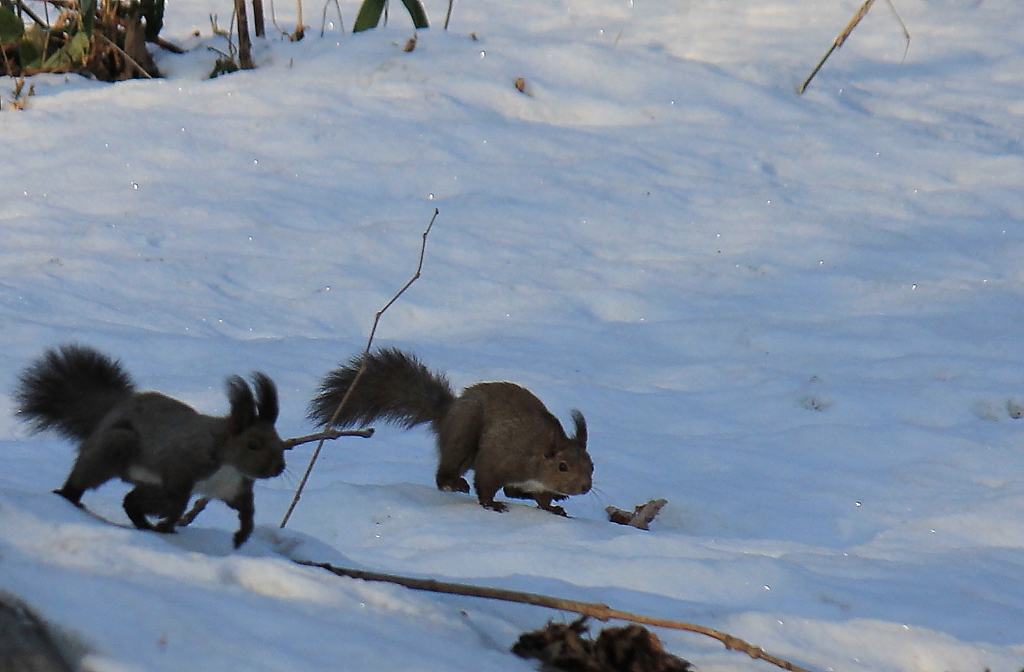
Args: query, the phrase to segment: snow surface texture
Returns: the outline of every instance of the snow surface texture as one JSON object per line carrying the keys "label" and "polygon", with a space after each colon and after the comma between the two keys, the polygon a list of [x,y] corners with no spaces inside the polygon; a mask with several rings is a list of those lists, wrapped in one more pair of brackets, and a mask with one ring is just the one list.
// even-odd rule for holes
{"label": "snow surface texture", "polygon": [[[233,512],[216,502],[180,535],[162,536],[99,523],[53,495],[73,461],[73,447],[53,435],[28,436],[7,393],[0,403],[0,588],[23,598],[88,653],[88,669],[110,671],[530,670],[507,650],[519,633],[564,616],[532,607],[441,596],[339,578],[290,563],[282,554],[365,568],[546,593],[717,627],[813,670],[959,672],[1019,670],[1024,663],[1024,452],[1024,244],[1024,5],[1017,0],[894,0],[913,38],[905,60],[903,35],[885,3],[878,3],[801,97],[794,91],[861,3],[853,0],[571,0],[457,3],[448,33],[440,25],[447,3],[427,0],[433,22],[410,54],[401,50],[413,29],[394,2],[389,27],[353,36],[333,25],[319,38],[320,6],[306,5],[309,38],[296,44],[275,36],[255,44],[259,69],[205,81],[215,58],[208,14],[230,15],[229,2],[170,2],[163,36],[193,49],[185,56],[156,55],[168,79],[107,85],[64,76],[38,77],[26,112],[6,110],[13,81],[0,78],[0,317],[2,389],[45,347],[78,340],[120,357],[142,386],[161,390],[210,413],[226,413],[223,378],[261,368],[281,386],[281,436],[309,433],[304,409],[323,373],[363,349],[373,315],[411,275],[432,209],[440,208],[422,277],[382,320],[377,343],[411,349],[461,387],[481,380],[510,379],[531,388],[564,423],[578,406],[589,420],[596,491],[566,501],[567,520],[521,504],[502,515],[481,509],[471,496],[435,491],[430,433],[379,426],[376,437],[329,443],[287,528],[277,528],[313,448],[293,450],[286,476],[257,484],[257,533],[232,553]],[[708,671],[773,669],[693,634],[659,631],[668,649]],[[609,524],[603,506],[630,508],[657,496],[670,501],[649,532]],[[119,523],[123,485],[111,483],[83,500]],[[277,4],[278,23],[290,32],[294,7]],[[347,29],[358,3],[341,3]]]}

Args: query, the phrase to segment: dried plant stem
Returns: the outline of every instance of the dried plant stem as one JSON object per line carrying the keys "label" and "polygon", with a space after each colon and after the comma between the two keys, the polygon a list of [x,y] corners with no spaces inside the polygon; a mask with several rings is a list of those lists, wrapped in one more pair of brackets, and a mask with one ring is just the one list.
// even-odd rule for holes
{"label": "dried plant stem", "polygon": [[234,0],[234,6],[238,39],[239,67],[242,69],[252,69],[256,67],[252,58],[251,41],[248,24],[247,14],[244,0]]}
{"label": "dried plant stem", "polygon": [[[866,0],[851,20],[835,39],[832,44],[806,79],[797,90],[798,95],[804,93],[811,81],[834,51],[843,45],[854,29],[869,11],[875,0]],[[891,0],[887,1],[904,34],[905,42],[904,59],[909,48],[910,34]]]}
{"label": "dried plant stem", "polygon": [[124,50],[100,32],[95,32],[93,36],[100,38],[112,48],[121,54],[144,78],[152,79],[152,76],[135,60]]}
{"label": "dried plant stem", "polygon": [[49,24],[42,19],[25,4],[24,0],[16,0],[15,4],[19,12],[19,18],[21,13],[23,13],[28,16],[39,26],[43,28],[49,28]]}
{"label": "dried plant stem", "polygon": [[254,31],[255,37],[265,37],[265,25],[264,10],[262,0],[252,0],[253,10]]}
{"label": "dried plant stem", "polygon": [[791,672],[811,672],[805,668],[769,654],[762,649],[732,635],[696,624],[635,614],[614,609],[605,604],[582,602],[538,594],[472,585],[409,577],[338,567],[331,564],[300,560],[293,560],[300,565],[321,568],[340,576],[372,581],[392,583],[416,590],[483,598],[527,604],[576,613],[604,621],[613,619],[696,633],[718,640],[728,649],[742,652],[754,659],[759,659]]}
{"label": "dried plant stem", "polygon": [[328,6],[332,1],[335,6],[338,15],[339,23],[339,30],[343,35],[345,32],[341,9],[338,0],[326,0],[323,7],[322,18],[322,22],[320,34],[321,39],[324,35],[326,30]]}
{"label": "dried plant stem", "polygon": [[[415,273],[395,295],[377,312],[363,353],[362,364],[351,384],[326,426],[330,427],[338,417],[348,400],[353,390],[365,372],[367,356],[372,346],[378,326],[383,315],[409,288],[421,275],[424,261],[427,238],[440,211],[436,208],[422,236],[418,264]],[[324,439],[320,439],[288,509],[280,524],[280,528],[284,528],[299,500],[324,443]]]}
{"label": "dried plant stem", "polygon": [[303,19],[303,9],[302,0],[297,0],[297,22],[295,31],[289,36],[291,40],[296,42],[302,40],[304,36],[305,27]]}
{"label": "dried plant stem", "polygon": [[165,50],[177,54],[182,54],[187,53],[185,49],[157,35],[153,40],[153,43]]}

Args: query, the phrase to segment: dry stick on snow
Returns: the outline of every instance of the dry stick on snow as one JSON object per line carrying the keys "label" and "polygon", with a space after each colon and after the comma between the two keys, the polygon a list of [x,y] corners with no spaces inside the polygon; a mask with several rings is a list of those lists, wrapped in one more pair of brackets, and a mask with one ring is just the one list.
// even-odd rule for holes
{"label": "dry stick on snow", "polygon": [[[836,49],[842,46],[854,29],[865,16],[875,0],[866,0],[844,29],[838,36],[804,82],[797,90],[798,95],[804,93],[812,80],[823,66],[825,62]],[[904,34],[906,44],[903,57],[905,59],[910,43],[910,35],[891,0],[887,1]]]}
{"label": "dry stick on snow", "polygon": [[794,672],[811,672],[805,668],[769,654],[762,649],[739,638],[720,631],[695,624],[634,614],[614,609],[605,604],[584,602],[531,593],[395,575],[338,567],[327,563],[299,560],[292,560],[300,565],[321,568],[340,576],[372,581],[392,583],[416,590],[483,598],[527,604],[576,613],[604,621],[612,619],[696,633],[718,640],[728,649],[745,653],[752,658],[766,661],[782,669]]}
{"label": "dry stick on snow", "polygon": [[[373,343],[376,331],[383,315],[409,288],[421,275],[425,254],[427,238],[440,211],[436,207],[427,227],[423,232],[418,264],[415,273],[406,283],[376,314],[362,358],[362,364],[345,394],[326,426],[330,427],[338,417],[365,371],[367,358]],[[320,439],[288,509],[280,524],[280,528],[284,528],[300,498],[310,474],[324,444],[324,439]]]}

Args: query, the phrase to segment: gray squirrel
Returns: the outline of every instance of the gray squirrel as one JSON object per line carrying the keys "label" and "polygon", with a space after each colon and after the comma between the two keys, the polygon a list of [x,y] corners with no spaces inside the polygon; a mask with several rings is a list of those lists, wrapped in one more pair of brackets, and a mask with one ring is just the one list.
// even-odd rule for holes
{"label": "gray squirrel", "polygon": [[[16,399],[19,403],[18,414],[36,432],[51,430],[78,443],[78,457],[62,488],[54,491],[81,508],[82,494],[116,477],[135,486],[123,499],[124,510],[136,528],[167,533],[173,532],[194,492],[222,500],[238,513],[240,526],[232,538],[235,549],[248,540],[254,525],[253,481],[280,475],[285,467],[283,452],[287,448],[274,427],[279,411],[277,388],[268,376],[258,371],[251,377],[256,394],[240,376],[230,376],[225,383],[231,411],[225,418],[203,415],[184,403],[155,391],[139,392],[121,363],[90,347],[70,343],[47,351],[21,373]],[[148,515],[161,518],[154,526],[148,519]]]}
{"label": "gray squirrel", "polygon": [[593,465],[587,450],[587,425],[580,410],[571,411],[576,433],[569,438],[559,422],[533,393],[511,382],[484,382],[472,385],[456,396],[444,374],[430,371],[414,355],[390,347],[367,354],[366,368],[336,418],[335,413],[364,363],[361,355],[326,375],[310,407],[309,418],[319,425],[340,427],[368,424],[378,419],[409,428],[427,423],[435,435],[439,458],[435,481],[439,490],[470,492],[464,473],[474,469],[474,486],[480,506],[501,512],[508,508],[493,498],[502,487],[507,497],[535,500],[540,508],[565,517],[565,510],[551,502],[586,493],[591,489]]}

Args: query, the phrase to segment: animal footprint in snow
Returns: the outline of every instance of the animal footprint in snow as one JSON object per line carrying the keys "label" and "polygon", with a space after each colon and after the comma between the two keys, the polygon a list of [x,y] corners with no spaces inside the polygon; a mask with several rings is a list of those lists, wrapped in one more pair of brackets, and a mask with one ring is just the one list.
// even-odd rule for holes
{"label": "animal footprint in snow", "polygon": [[820,394],[813,392],[822,384],[822,380],[816,375],[812,375],[808,381],[805,387],[811,390],[799,399],[799,405],[806,409],[821,412],[829,409],[834,403],[833,399],[825,395]]}

